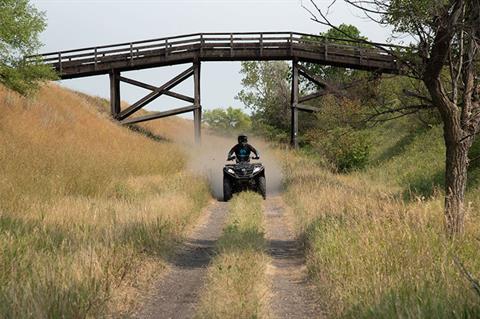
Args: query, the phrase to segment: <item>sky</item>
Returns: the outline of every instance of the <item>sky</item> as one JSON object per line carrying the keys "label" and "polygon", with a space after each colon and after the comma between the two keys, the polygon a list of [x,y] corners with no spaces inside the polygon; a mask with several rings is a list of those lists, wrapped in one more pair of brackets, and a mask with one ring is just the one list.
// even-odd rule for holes
{"label": "sky", "polygon": [[[310,20],[310,14],[301,6],[313,7],[308,0],[136,0],[102,0],[98,1],[86,0],[31,0],[34,6],[45,13],[48,25],[40,38],[44,45],[39,53],[158,38],[198,32],[231,32],[290,31],[316,34],[327,31],[327,27]],[[234,98],[241,88],[240,62],[203,62],[201,69],[201,104],[204,109],[235,107],[244,108],[243,104]],[[363,35],[376,42],[386,42],[390,31],[367,20],[359,12],[338,0],[336,4],[330,11],[329,18],[336,24],[345,23],[357,25]],[[92,95],[109,98],[109,77],[103,75],[76,79],[58,81],[64,86]],[[190,66],[181,65],[137,71],[125,72],[122,75],[157,86],[161,85]],[[131,104],[149,92],[122,82],[121,87],[121,99]],[[165,110],[173,107],[184,106],[185,102],[162,96],[146,108],[150,110]],[[193,81],[189,79],[174,89],[175,91],[193,96]],[[330,4],[331,0],[316,0],[318,7],[326,8]]]}

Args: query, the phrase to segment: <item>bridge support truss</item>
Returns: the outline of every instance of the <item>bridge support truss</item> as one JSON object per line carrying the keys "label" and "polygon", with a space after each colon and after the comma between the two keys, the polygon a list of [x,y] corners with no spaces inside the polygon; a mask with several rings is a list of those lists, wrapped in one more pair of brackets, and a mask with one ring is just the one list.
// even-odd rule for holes
{"label": "bridge support truss", "polygon": [[[328,92],[328,85],[317,76],[310,73],[306,68],[299,64],[298,59],[292,59],[292,72],[291,95],[291,126],[290,143],[293,148],[298,148],[298,111],[301,111],[311,113],[318,112],[319,108],[309,105],[303,103],[324,95]],[[315,83],[322,90],[303,96],[299,96],[299,75]]]}
{"label": "bridge support truss", "polygon": [[[114,69],[110,71],[110,92],[111,114],[113,118],[117,120],[122,124],[132,124],[172,116],[189,112],[193,112],[194,118],[194,126],[195,142],[200,144],[201,138],[201,118],[202,110],[200,101],[200,61],[194,60],[193,65],[159,87],[121,76],[121,71]],[[135,113],[162,95],[166,95],[192,104],[187,106],[160,112],[149,112],[148,114],[135,117],[130,117]],[[122,110],[121,105],[120,82],[126,83],[146,89],[151,91],[151,92],[131,105]],[[194,97],[188,96],[172,91],[173,88],[191,77],[193,75],[194,89]]]}

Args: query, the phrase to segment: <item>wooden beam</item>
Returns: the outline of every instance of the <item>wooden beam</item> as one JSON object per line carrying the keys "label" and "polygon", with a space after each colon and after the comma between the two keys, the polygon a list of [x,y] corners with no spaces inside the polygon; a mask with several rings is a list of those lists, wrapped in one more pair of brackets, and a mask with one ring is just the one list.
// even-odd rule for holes
{"label": "wooden beam", "polygon": [[310,73],[309,72],[306,68],[300,65],[298,66],[299,72],[299,74],[303,76],[309,80],[322,87],[323,88],[328,88],[329,86],[329,84],[319,77]]}
{"label": "wooden beam", "polygon": [[167,117],[180,114],[189,112],[197,110],[195,109],[197,108],[193,105],[185,107],[184,107],[171,110],[162,112],[158,112],[146,115],[133,118],[126,119],[121,121],[120,123],[123,124],[130,124],[142,122],[151,120],[161,118]]}
{"label": "wooden beam", "polygon": [[299,84],[298,62],[295,58],[292,62],[292,78],[291,101],[291,132],[290,143],[293,148],[298,148],[298,141],[297,137],[298,133],[298,113],[297,106],[298,102]]}
{"label": "wooden beam", "polygon": [[194,113],[194,130],[195,140],[196,144],[200,144],[201,140],[201,121],[202,113],[200,95],[200,60],[195,60],[194,63],[194,96],[195,100],[194,104],[195,108]]}
{"label": "wooden beam", "polygon": [[120,96],[120,82],[119,80],[120,76],[120,72],[117,70],[112,70],[109,75],[110,79],[110,97],[111,113],[112,117],[116,119],[121,111]]}
{"label": "wooden beam", "polygon": [[317,91],[317,92],[300,97],[299,98],[299,103],[305,102],[319,97],[323,96],[327,94],[327,92],[323,91]]}
{"label": "wooden beam", "polygon": [[118,115],[118,119],[122,120],[134,113],[163,94],[182,82],[188,78],[193,74],[193,67],[189,68],[169,81],[160,87],[157,88],[152,92],[133,104]]}
{"label": "wooden beam", "polygon": [[301,111],[305,111],[310,113],[314,112],[318,112],[321,110],[318,108],[313,106],[302,104],[298,104],[297,103],[296,108]]}
{"label": "wooden beam", "polygon": [[[122,82],[128,83],[133,85],[153,91],[154,91],[158,88],[157,87],[135,80],[120,76],[119,79]],[[194,98],[181,94],[171,91],[165,91],[163,94],[182,100],[190,103],[194,103]]]}
{"label": "wooden beam", "polygon": [[306,68],[300,65],[299,66],[299,74],[303,76],[309,80],[315,83],[327,92],[330,93],[338,95],[343,95],[341,91],[337,88],[319,77],[310,73],[309,72]]}

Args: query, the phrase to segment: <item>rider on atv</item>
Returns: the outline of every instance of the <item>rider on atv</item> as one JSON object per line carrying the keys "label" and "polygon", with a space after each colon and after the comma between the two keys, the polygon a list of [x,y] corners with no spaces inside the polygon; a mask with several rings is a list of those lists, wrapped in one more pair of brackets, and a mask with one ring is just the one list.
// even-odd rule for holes
{"label": "rider on atv", "polygon": [[252,151],[255,155],[256,156],[252,159],[259,159],[259,153],[254,147],[247,143],[248,139],[246,135],[241,133],[238,137],[238,144],[232,147],[228,154],[227,160],[232,160],[235,158],[231,155],[235,154],[237,162],[249,162],[250,160],[250,155]]}

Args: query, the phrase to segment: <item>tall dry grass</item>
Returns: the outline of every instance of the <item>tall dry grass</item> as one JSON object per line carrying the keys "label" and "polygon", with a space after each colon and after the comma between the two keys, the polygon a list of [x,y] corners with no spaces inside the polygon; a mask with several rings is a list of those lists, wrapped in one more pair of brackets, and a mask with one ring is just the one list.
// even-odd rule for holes
{"label": "tall dry grass", "polygon": [[317,285],[329,317],[334,318],[478,318],[480,314],[480,296],[476,294],[454,261],[456,256],[472,274],[480,275],[479,243],[478,239],[480,216],[472,207],[478,207],[479,201],[475,199],[469,211],[465,236],[455,241],[447,240],[444,235],[442,197],[434,197],[428,200],[420,198],[414,201],[405,201],[401,190],[372,180],[371,171],[366,174],[338,175],[332,173],[311,159],[291,154],[285,158],[286,193],[285,198],[293,209],[297,232],[305,240],[308,270]]}
{"label": "tall dry grass", "polygon": [[197,318],[263,318],[267,315],[265,310],[266,282],[265,272],[268,259],[265,254],[265,242],[263,228],[263,220],[262,199],[258,194],[251,192],[245,192],[235,196],[230,204],[230,213],[227,224],[223,234],[219,240],[217,246],[218,255],[214,258],[209,268],[207,283],[201,299]]}
{"label": "tall dry grass", "polygon": [[24,98],[0,86],[0,195],[0,318],[92,318],[127,315],[134,308],[140,290],[163,266],[162,261],[198,214],[209,198],[208,187],[204,180],[187,172],[185,154],[172,144],[156,142],[111,122],[91,100],[52,84],[42,88],[35,98]]}

